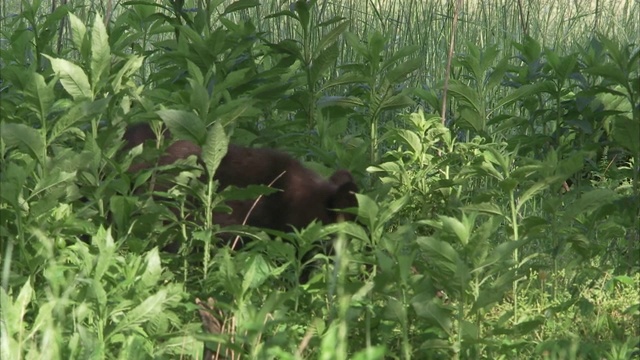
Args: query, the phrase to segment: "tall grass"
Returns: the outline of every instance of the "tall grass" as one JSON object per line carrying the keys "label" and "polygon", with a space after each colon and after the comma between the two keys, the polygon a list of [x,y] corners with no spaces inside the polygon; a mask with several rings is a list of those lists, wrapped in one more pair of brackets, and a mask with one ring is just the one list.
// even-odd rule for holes
{"label": "tall grass", "polygon": [[[555,51],[569,50],[575,44],[583,43],[598,33],[625,42],[633,42],[640,33],[640,2],[632,0],[477,0],[464,1],[456,31],[458,41],[455,48],[456,53],[467,53],[467,42],[483,47],[496,45],[508,54],[516,54],[511,45],[511,41],[521,41],[524,35],[528,35]],[[453,1],[439,0],[348,0],[344,1],[319,1],[316,16],[323,19],[340,16],[351,20],[350,30],[364,38],[373,31],[381,31],[389,40],[387,50],[391,53],[407,45],[416,45],[420,47],[419,56],[424,59],[424,68],[413,77],[414,85],[432,86],[443,79],[453,15]],[[268,39],[275,42],[287,38],[298,38],[296,25],[289,18],[265,19],[265,16],[289,8],[289,2],[273,0],[263,2],[257,9],[231,14],[231,19],[238,17],[251,19],[258,28],[264,30]],[[104,13],[106,9],[113,8],[112,18],[122,11],[123,1],[103,0],[98,1],[72,0],[67,3],[82,20],[87,14],[98,11]],[[0,26],[5,29],[13,17],[24,9],[19,0],[4,0],[0,8]],[[356,54],[344,45],[338,62],[343,64],[353,62]],[[51,9],[53,5],[60,6],[60,1],[44,0],[40,9]],[[198,7],[200,0],[186,0],[185,9]],[[219,7],[219,11],[234,1],[226,0]],[[167,5],[167,1],[155,0],[150,2]],[[4,44],[11,34],[3,34]]]}

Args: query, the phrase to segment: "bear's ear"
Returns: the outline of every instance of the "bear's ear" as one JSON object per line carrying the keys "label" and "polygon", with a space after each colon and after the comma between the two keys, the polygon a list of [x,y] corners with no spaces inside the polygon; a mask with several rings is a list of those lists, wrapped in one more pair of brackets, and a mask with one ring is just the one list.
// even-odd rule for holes
{"label": "bear's ear", "polygon": [[[329,196],[328,209],[344,209],[358,206],[357,200],[355,195],[358,191],[358,188],[354,181],[350,172],[346,170],[338,170],[330,177],[330,181],[337,186],[335,192]],[[353,220],[355,216],[348,214],[344,214],[347,220]]]}

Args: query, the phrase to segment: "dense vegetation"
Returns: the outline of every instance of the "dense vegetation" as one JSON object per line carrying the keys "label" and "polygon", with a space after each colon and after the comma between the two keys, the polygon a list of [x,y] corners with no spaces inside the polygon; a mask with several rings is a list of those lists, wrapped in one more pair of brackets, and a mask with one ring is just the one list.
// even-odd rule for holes
{"label": "dense vegetation", "polygon": [[[640,356],[640,178],[640,80],[640,3],[598,1],[582,14],[578,1],[504,1],[504,6],[441,1],[355,2],[291,2],[142,0],[123,2],[2,2],[0,45],[0,266],[1,359],[201,358],[204,345],[226,358],[417,359],[628,359]],[[214,174],[222,148],[228,139],[236,144],[284,149],[324,176],[336,168],[350,168],[360,183],[358,222],[311,226],[289,233],[235,228],[253,242],[240,251],[218,246],[220,227],[211,221],[211,212],[240,191],[215,194]],[[142,190],[155,172],[127,173],[127,168],[142,150],[121,151],[124,125],[142,121],[167,125],[176,137],[208,145],[203,168],[191,159],[181,164],[172,189],[152,197]],[[333,241],[334,253],[315,256],[316,270],[307,284],[298,283],[303,254],[320,241]],[[176,254],[162,251],[166,244],[181,244]],[[167,203],[179,204],[180,214],[167,211]],[[196,306],[196,299],[212,299],[205,305]]]}

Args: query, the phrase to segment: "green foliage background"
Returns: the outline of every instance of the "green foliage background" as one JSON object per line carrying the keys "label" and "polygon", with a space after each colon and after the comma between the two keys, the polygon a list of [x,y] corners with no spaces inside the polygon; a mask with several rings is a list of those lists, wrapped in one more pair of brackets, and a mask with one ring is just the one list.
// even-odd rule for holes
{"label": "green foliage background", "polygon": [[[201,358],[203,346],[226,357],[296,359],[464,358],[629,359],[640,354],[640,242],[639,238],[640,76],[640,4],[636,1],[466,1],[387,1],[301,2],[145,1],[0,2],[0,164],[1,358]],[[358,222],[311,226],[288,233],[238,227],[227,229],[255,240],[241,251],[219,246],[221,230],[210,215],[228,200],[266,193],[262,188],[216,192],[215,173],[229,141],[249,146],[281,148],[325,176],[340,167],[350,169],[360,181]],[[121,150],[125,126],[149,121],[158,132],[162,123],[177,137],[203,146],[203,167],[192,158],[164,168],[126,172],[135,157],[153,159],[168,144],[162,138],[126,152]],[[297,281],[309,259],[302,255],[318,246],[318,241],[331,241],[336,253],[312,258],[318,268],[306,285]],[[213,298],[218,331],[204,334],[194,299]],[[149,185],[164,177],[174,186],[151,197]],[[180,248],[174,253],[160,251],[168,245]]]}

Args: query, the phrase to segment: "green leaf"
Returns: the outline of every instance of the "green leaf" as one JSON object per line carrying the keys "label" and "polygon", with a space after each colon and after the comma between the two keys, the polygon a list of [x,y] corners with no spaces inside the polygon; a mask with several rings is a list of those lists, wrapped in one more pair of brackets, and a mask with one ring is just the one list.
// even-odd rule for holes
{"label": "green leaf", "polygon": [[364,102],[359,98],[352,96],[323,96],[317,100],[317,105],[320,110],[321,109],[334,106],[352,108],[358,106],[365,106]]}
{"label": "green leaf", "polygon": [[403,58],[411,55],[419,50],[421,48],[417,45],[409,45],[411,46],[406,46],[396,51],[387,59],[382,63],[381,71],[386,71],[389,67],[394,66]]}
{"label": "green leaf", "polygon": [[322,75],[329,69],[334,66],[339,55],[338,47],[337,43],[333,44],[324,50],[313,60],[310,71],[311,81],[314,83],[319,80]]}
{"label": "green leaf", "polygon": [[[4,287],[0,287],[0,299],[3,307],[2,318],[3,327],[7,325],[8,334],[3,331],[3,343],[6,339],[5,336],[12,336],[23,331],[24,331],[24,325],[26,310],[35,294],[31,285],[31,279],[27,278],[18,295],[14,303],[11,296],[5,292]],[[3,349],[1,353],[5,354],[5,349]]]}
{"label": "green leaf", "polygon": [[87,121],[100,118],[104,113],[109,105],[110,98],[112,97],[109,96],[95,101],[83,101],[73,105],[54,125],[49,134],[49,142],[52,143],[62,134],[73,129],[77,130],[79,129],[72,127],[78,123],[87,123]]}
{"label": "green leaf", "polygon": [[196,115],[194,113],[181,110],[166,109],[157,111],[158,116],[160,117],[176,139],[187,140],[201,146],[205,142],[207,134],[205,126],[202,120]]}
{"label": "green leaf", "polygon": [[365,57],[368,57],[368,51],[357,35],[349,31],[345,32],[345,39],[349,47],[354,50],[358,53],[358,55]]}
{"label": "green leaf", "polygon": [[504,217],[501,208],[496,204],[490,203],[484,202],[486,203],[471,204],[461,207],[462,210],[467,211],[473,211],[493,215],[498,215]]}
{"label": "green leaf", "polygon": [[99,91],[98,85],[100,81],[100,79],[108,74],[111,61],[111,55],[108,37],[106,29],[103,23],[102,17],[96,12],[91,33],[91,81],[93,86],[92,88],[95,94]]}
{"label": "green leaf", "polygon": [[53,83],[52,81],[51,86],[46,84],[43,75],[36,73],[31,73],[31,80],[27,83],[24,95],[25,105],[36,114],[42,125],[48,117],[55,99],[53,88]]}
{"label": "green leaf", "polygon": [[422,141],[415,131],[408,130],[404,129],[398,129],[397,134],[403,139],[406,144],[410,146],[412,155],[417,156],[423,153],[423,146]]}
{"label": "green leaf", "polygon": [[356,196],[359,205],[358,212],[358,217],[362,219],[365,223],[369,222],[370,228],[373,228],[376,222],[379,209],[378,204],[369,197],[365,195],[357,193]]}
{"label": "green leaf", "polygon": [[426,255],[429,256],[430,262],[431,265],[436,268],[443,278],[449,278],[453,281],[455,279],[458,272],[458,265],[461,261],[458,254],[450,244],[432,237],[418,237],[417,242],[420,248],[424,250]]}
{"label": "green leaf", "polygon": [[60,79],[60,81],[65,90],[71,95],[74,100],[87,100],[85,99],[93,100],[93,94],[87,77],[83,70],[77,65],[63,59],[58,59],[45,55],[50,61],[54,72]]}
{"label": "green leaf", "polygon": [[137,197],[117,195],[111,197],[109,204],[113,220],[115,224],[116,229],[125,234],[131,224],[131,216],[136,208],[137,204]]}
{"label": "green leaf", "polygon": [[137,306],[126,313],[125,318],[118,323],[112,333],[113,334],[118,334],[125,331],[135,331],[136,326],[146,322],[152,320],[162,312],[163,306],[167,299],[167,293],[166,289],[161,289],[155,294],[147,298]]}
{"label": "green leaf", "polygon": [[217,107],[215,111],[212,115],[217,118],[221,125],[226,126],[233,123],[240,118],[256,117],[260,112],[255,106],[254,108],[255,100],[247,98],[239,98]]}
{"label": "green leaf", "polygon": [[414,58],[400,64],[395,67],[387,73],[385,77],[389,83],[394,84],[404,81],[407,76],[415,71],[423,65],[425,59],[419,58]]}
{"label": "green leaf", "polygon": [[123,88],[127,83],[132,75],[136,74],[138,70],[142,65],[144,61],[144,57],[137,55],[131,55],[127,60],[123,67],[121,68],[113,79],[112,84],[113,89],[116,93],[123,89]]}
{"label": "green leaf", "polygon": [[385,345],[377,345],[375,346],[369,346],[366,348],[355,353],[351,358],[353,360],[380,360],[384,359],[387,353],[387,349]]}
{"label": "green leaf", "polygon": [[617,84],[622,85],[626,85],[628,81],[628,77],[626,76],[625,72],[613,63],[605,63],[605,64],[589,67],[583,70],[586,72],[593,75],[601,76],[602,78],[610,80]]}
{"label": "green leaf", "polygon": [[529,84],[522,86],[514,91],[514,92],[508,95],[501,100],[497,102],[493,110],[494,111],[501,107],[509,105],[514,102],[524,100],[529,97],[540,94],[545,92],[550,93],[555,92],[555,84],[550,81],[545,81],[533,84]]}
{"label": "green leaf", "polygon": [[471,107],[474,112],[480,116],[484,116],[484,110],[480,100],[477,93],[471,87],[456,80],[452,79],[449,85],[449,91],[455,98]]}
{"label": "green leaf", "polygon": [[386,38],[381,32],[376,30],[371,33],[368,38],[368,44],[367,59],[377,68],[379,63],[381,60],[381,56],[386,42]]}
{"label": "green leaf", "polygon": [[198,82],[193,77],[188,79],[191,88],[190,91],[190,104],[191,108],[195,110],[202,120],[203,121],[207,118],[209,110],[209,105],[210,101],[209,94],[206,88]]}
{"label": "green leaf", "polygon": [[328,47],[335,44],[338,37],[347,30],[350,25],[350,21],[345,21],[334,28],[322,37],[322,38],[318,43],[315,49],[315,53],[314,57],[318,57],[318,54]]}
{"label": "green leaf", "polygon": [[155,247],[145,255],[145,260],[146,266],[143,274],[141,275],[140,280],[141,282],[146,288],[151,289],[156,286],[161,278],[162,270],[160,258],[158,249],[159,248]]}
{"label": "green leaf", "polygon": [[24,124],[8,123],[0,123],[1,134],[0,134],[7,148],[16,147],[21,151],[29,155],[41,164],[44,164],[44,155],[43,151],[45,146],[44,141],[39,131]]}
{"label": "green leaf", "polygon": [[305,33],[310,29],[309,24],[310,26],[310,16],[309,5],[306,0],[296,0],[293,4],[295,12],[297,13],[300,24]]}
{"label": "green leaf", "polygon": [[413,297],[410,301],[416,315],[421,318],[432,320],[443,330],[446,332],[450,332],[452,325],[452,314],[447,310],[445,305],[441,304],[439,299],[438,299],[432,294],[425,294],[423,293]]}
{"label": "green leaf", "polygon": [[383,224],[392,219],[391,218],[405,206],[409,199],[409,195],[405,195],[393,201],[383,208],[380,212],[377,220],[379,224]]}
{"label": "green leaf", "polygon": [[470,235],[470,231],[464,223],[455,218],[451,217],[443,216],[439,216],[439,217],[443,224],[443,229],[448,232],[455,234],[458,239],[462,245],[466,245],[468,243]]}
{"label": "green leaf", "polygon": [[499,63],[493,68],[493,70],[488,77],[486,86],[486,90],[488,91],[492,90],[497,86],[501,84],[505,73],[509,67],[509,60],[506,56],[505,58],[501,59]]}
{"label": "green leaf", "polygon": [[618,144],[628,150],[632,154],[636,154],[640,153],[640,119],[634,119],[624,116],[614,116],[612,123],[612,137]]}
{"label": "green leaf", "polygon": [[244,275],[242,285],[242,294],[246,293],[247,290],[252,289],[256,289],[265,282],[268,278],[270,274],[270,270],[269,266],[261,254],[256,254],[251,257],[248,266],[244,268]]}
{"label": "green leaf", "polygon": [[222,15],[226,15],[234,12],[259,6],[260,4],[259,0],[238,0],[227,6],[224,10],[222,14]]}
{"label": "green leaf", "polygon": [[348,72],[333,79],[329,81],[324,84],[320,91],[323,91],[332,87],[344,85],[357,83],[364,84],[368,83],[368,80],[366,76],[356,73],[352,72]]}
{"label": "green leaf", "polygon": [[186,59],[187,66],[190,77],[193,80],[198,84],[203,85],[204,83],[204,77],[199,67],[190,60]]}
{"label": "green leaf", "polygon": [[385,99],[379,106],[380,110],[390,110],[404,108],[414,105],[415,103],[411,98],[403,93],[398,94]]}
{"label": "green leaf", "polygon": [[604,205],[612,203],[620,197],[616,192],[610,189],[594,189],[583,194],[583,196],[573,203],[568,206],[563,218],[565,221],[573,218],[583,213],[593,211],[603,206]]}
{"label": "green leaf", "polygon": [[98,248],[100,254],[96,258],[93,280],[100,284],[104,276],[111,266],[113,266],[116,255],[116,246],[110,230],[100,227],[97,234],[92,239],[92,244]]}
{"label": "green leaf", "polygon": [[563,180],[563,177],[559,176],[553,176],[545,178],[541,181],[535,183],[524,191],[520,197],[518,203],[516,207],[516,211],[518,211],[532,198],[536,195],[545,190],[552,184]]}
{"label": "green leaf", "polygon": [[75,47],[80,50],[83,48],[86,35],[86,26],[83,24],[85,23],[72,13],[68,13],[71,30],[71,35],[72,41]]}
{"label": "green leaf", "polygon": [[215,122],[207,134],[206,140],[202,148],[202,160],[204,163],[210,180],[212,179],[220,163],[226,154],[228,149],[228,144],[229,140],[222,126],[219,122]]}

